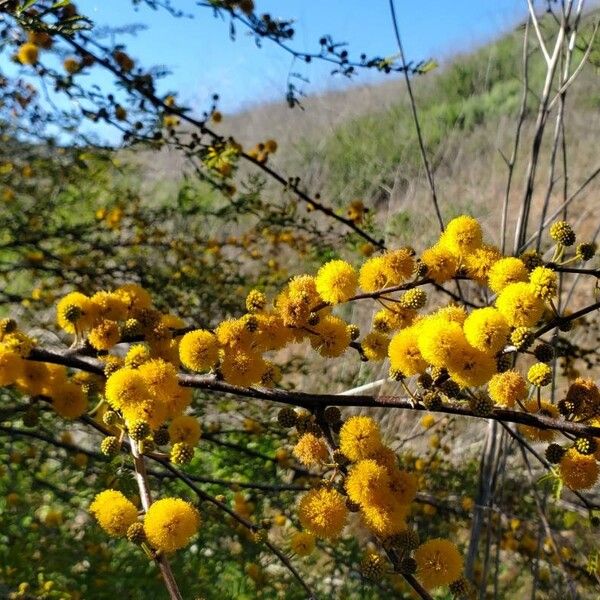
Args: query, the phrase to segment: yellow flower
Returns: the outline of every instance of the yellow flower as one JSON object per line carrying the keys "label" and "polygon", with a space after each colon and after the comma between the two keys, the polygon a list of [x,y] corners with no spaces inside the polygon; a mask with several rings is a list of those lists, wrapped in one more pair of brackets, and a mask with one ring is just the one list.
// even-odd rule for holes
{"label": "yellow flower", "polygon": [[507,257],[499,260],[491,267],[488,276],[488,284],[490,288],[494,293],[498,294],[508,285],[519,282],[527,282],[529,277],[528,271],[523,261],[514,257]]}
{"label": "yellow flower", "polygon": [[39,50],[38,46],[29,42],[27,42],[19,46],[17,53],[17,58],[21,64],[29,65],[33,65],[37,63],[39,56]]}
{"label": "yellow flower", "polygon": [[129,500],[120,492],[115,490],[109,489],[97,494],[89,509],[103,529],[110,535],[115,537],[124,536],[129,526],[137,521],[137,509],[133,503]]}
{"label": "yellow flower", "polygon": [[346,351],[351,341],[346,322],[338,317],[331,315],[326,315],[320,319],[318,324],[311,328],[318,335],[311,335],[310,339],[311,345],[314,348],[324,357],[338,357]]}
{"label": "yellow flower", "polygon": [[469,216],[463,215],[453,219],[448,223],[444,232],[440,238],[440,245],[444,246],[454,254],[458,256],[463,256],[471,253],[481,247],[482,243],[482,230],[477,220]]}
{"label": "yellow flower", "polygon": [[315,537],[313,534],[306,532],[295,532],[290,541],[290,547],[293,552],[299,556],[308,556],[314,551],[316,542]]}
{"label": "yellow flower", "polygon": [[120,339],[120,330],[117,322],[110,320],[104,320],[91,329],[88,335],[88,340],[91,346],[97,350],[108,350],[118,343]]}
{"label": "yellow flower", "polygon": [[435,425],[436,421],[435,417],[431,414],[426,414],[428,415],[423,416],[420,422],[421,426],[425,428],[425,429],[429,429]]}
{"label": "yellow flower", "polygon": [[487,283],[490,270],[496,261],[501,258],[501,254],[496,247],[484,244],[471,253],[464,256],[464,262],[466,269],[467,275],[472,279],[483,285]]}
{"label": "yellow flower", "polygon": [[464,331],[466,338],[470,345],[479,350],[491,354],[495,354],[504,347],[507,341],[510,329],[505,317],[498,311],[493,306],[474,310],[465,321],[464,326]]}
{"label": "yellow flower", "polygon": [[418,488],[418,480],[415,474],[408,471],[398,469],[394,469],[391,474],[390,483],[390,489],[395,500],[402,504],[408,505],[415,499]]}
{"label": "yellow flower", "polygon": [[125,357],[125,366],[135,369],[145,362],[149,360],[151,356],[149,349],[145,346],[141,344],[133,344],[129,349]]}
{"label": "yellow flower", "polygon": [[390,492],[389,487],[390,481],[390,477],[387,469],[370,458],[358,462],[351,468],[345,482],[346,491],[350,500],[360,505],[366,505],[380,502],[384,502],[390,498]]}
{"label": "yellow flower", "polygon": [[341,533],[346,521],[347,509],[344,497],[335,489],[322,488],[309,491],[300,500],[298,512],[299,519],[303,527],[311,533],[321,538],[332,539],[337,538]]}
{"label": "yellow flower", "polygon": [[361,347],[367,360],[375,362],[383,360],[387,357],[387,352],[390,341],[390,338],[379,332],[373,331],[363,338],[361,342]]}
{"label": "yellow flower", "polygon": [[385,256],[376,256],[367,260],[360,269],[358,281],[361,289],[366,292],[373,292],[384,288],[388,286],[389,282],[390,273]]}
{"label": "yellow flower", "polygon": [[494,403],[504,407],[513,408],[516,401],[521,401],[525,399],[527,395],[527,385],[525,380],[521,374],[513,370],[510,370],[503,373],[498,373],[491,378],[488,384],[488,392]]}
{"label": "yellow flower", "polygon": [[532,365],[529,370],[527,376],[529,382],[534,385],[538,387],[542,387],[548,385],[552,380],[552,371],[551,367],[546,364],[540,362]]}
{"label": "yellow flower", "polygon": [[178,498],[164,498],[153,503],[149,508],[144,518],[144,529],[147,539],[154,548],[168,552],[172,552],[187,545],[189,541],[198,531],[200,524],[200,517],[198,512],[190,503]]}
{"label": "yellow flower", "polygon": [[399,285],[411,277],[415,269],[415,262],[413,256],[414,252],[407,248],[402,248],[389,251],[383,255],[385,272],[387,277],[387,286]]}
{"label": "yellow flower", "polygon": [[345,456],[352,461],[356,461],[370,457],[381,449],[382,445],[379,428],[377,424],[371,417],[363,416],[352,416],[343,425],[340,431],[339,437],[340,449]]}
{"label": "yellow flower", "polygon": [[327,448],[323,440],[319,438],[312,433],[305,433],[300,438],[292,450],[294,455],[303,465],[310,466],[325,462],[329,456]]}
{"label": "yellow flower", "polygon": [[94,294],[90,300],[95,307],[95,311],[100,318],[115,321],[121,321],[126,319],[128,315],[128,308],[123,296],[115,292],[99,291]]}
{"label": "yellow flower", "polygon": [[466,347],[457,348],[455,353],[451,355],[447,367],[450,375],[454,381],[462,387],[476,387],[487,383],[496,372],[496,362],[492,356],[466,345]]}
{"label": "yellow flower", "polygon": [[226,352],[221,365],[221,371],[226,382],[235,385],[245,387],[250,385],[259,383],[267,368],[267,366],[262,356],[254,352],[248,352],[241,350]]}
{"label": "yellow flower", "polygon": [[558,279],[556,273],[550,269],[540,266],[533,270],[530,276],[530,281],[532,288],[534,294],[543,300],[547,301],[556,296],[558,289]]}
{"label": "yellow flower", "polygon": [[467,344],[464,332],[460,325],[454,322],[444,320],[440,318],[431,317],[423,320],[419,325],[418,349],[424,360],[437,367],[444,367],[448,365],[451,356],[456,353],[459,349],[466,348]]}
{"label": "yellow flower", "polygon": [[68,419],[74,419],[78,418],[84,414],[87,408],[87,397],[81,387],[75,383],[71,382],[66,382],[52,391],[52,405],[55,411],[61,416]]}
{"label": "yellow flower", "polygon": [[246,351],[251,349],[253,340],[253,333],[247,328],[246,323],[243,319],[228,319],[220,323],[215,330],[215,334],[219,343],[223,347],[228,347]]}
{"label": "yellow flower", "polygon": [[350,264],[342,260],[334,260],[327,263],[320,268],[316,277],[316,290],[324,301],[333,305],[347,300],[354,294],[357,284],[357,277],[356,272]]}
{"label": "yellow flower", "polygon": [[496,306],[505,318],[510,326],[515,327],[530,327],[536,324],[543,314],[544,308],[544,303],[534,292],[530,284],[523,282],[518,282],[506,286],[499,295],[496,301]]}
{"label": "yellow flower", "polygon": [[152,302],[150,294],[142,287],[140,285],[131,283],[119,287],[115,292],[116,294],[120,296],[130,310],[135,309],[139,310],[151,308]]}
{"label": "yellow flower", "polygon": [[450,584],[456,580],[461,576],[463,568],[463,560],[455,544],[445,539],[438,539],[429,540],[417,548],[415,552],[414,557],[417,563],[417,577],[427,589],[431,589]]}
{"label": "yellow flower", "polygon": [[391,368],[399,371],[405,376],[410,376],[424,372],[427,367],[427,363],[424,359],[419,350],[418,343],[418,332],[414,327],[410,327],[402,330],[393,336],[388,348],[388,355],[390,359]]}
{"label": "yellow flower", "polygon": [[193,446],[197,444],[201,436],[201,429],[199,421],[195,417],[187,415],[182,415],[173,419],[168,429],[171,443],[176,443],[183,442]]}
{"label": "yellow flower", "polygon": [[376,534],[383,538],[389,537],[407,529],[406,520],[409,510],[409,505],[401,503],[390,495],[386,502],[378,503],[373,502],[365,505],[361,508],[365,525]]}
{"label": "yellow flower", "polygon": [[162,359],[156,358],[145,362],[139,366],[137,370],[139,374],[143,379],[150,393],[159,400],[165,399],[176,393],[178,386],[177,371],[174,365]]}
{"label": "yellow flower", "polygon": [[594,486],[599,477],[600,471],[596,458],[592,455],[581,455],[575,448],[571,448],[564,455],[559,464],[559,470],[561,478],[568,487],[574,490],[584,490],[589,489]]}
{"label": "yellow flower", "polygon": [[94,318],[94,307],[89,298],[83,294],[76,292],[71,292],[61,299],[57,304],[57,322],[60,327],[68,333],[76,333],[88,328],[92,325]]}
{"label": "yellow flower", "polygon": [[47,386],[50,381],[50,370],[47,364],[34,361],[23,361],[21,370],[15,382],[19,390],[24,393],[34,396],[41,395],[47,390]]}
{"label": "yellow flower", "polygon": [[22,372],[22,367],[23,365],[21,357],[15,352],[4,348],[0,344],[0,387],[11,385],[19,378]]}
{"label": "yellow flower", "polygon": [[431,278],[437,283],[444,283],[454,276],[459,266],[458,257],[446,248],[440,245],[436,245],[427,249],[423,252],[421,257],[422,261],[427,267],[427,277]]}
{"label": "yellow flower", "polygon": [[373,328],[377,331],[384,333],[388,333],[395,330],[406,328],[412,324],[417,314],[417,310],[406,308],[394,308],[393,310],[385,308],[378,311],[373,318]]}
{"label": "yellow flower", "polygon": [[217,340],[214,334],[206,330],[195,330],[184,335],[179,345],[179,356],[182,364],[187,368],[194,371],[206,371],[214,367],[218,359],[218,349]]}
{"label": "yellow flower", "polygon": [[450,304],[446,306],[441,308],[436,311],[430,316],[440,318],[463,325],[468,315],[464,307],[456,304]]}
{"label": "yellow flower", "polygon": [[105,395],[108,402],[114,409],[122,409],[141,404],[148,397],[149,393],[145,381],[139,373],[137,369],[127,367],[118,370],[111,375],[106,382]]}

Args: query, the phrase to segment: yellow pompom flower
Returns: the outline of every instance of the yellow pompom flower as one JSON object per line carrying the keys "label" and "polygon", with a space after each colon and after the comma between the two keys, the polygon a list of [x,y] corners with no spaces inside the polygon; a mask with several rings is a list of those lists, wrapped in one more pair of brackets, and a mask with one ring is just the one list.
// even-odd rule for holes
{"label": "yellow pompom flower", "polygon": [[502,256],[499,250],[494,246],[484,244],[479,248],[468,254],[463,257],[465,267],[468,276],[475,281],[483,285],[487,283],[489,274],[491,268]]}
{"label": "yellow pompom flower", "polygon": [[302,435],[294,447],[293,452],[294,456],[303,464],[307,466],[317,465],[326,461],[329,455],[327,448],[323,440],[312,433],[309,432]]}
{"label": "yellow pompom flower", "polygon": [[200,517],[198,512],[190,503],[178,498],[163,498],[153,503],[149,508],[144,518],[144,529],[147,538],[153,548],[167,552],[173,552],[187,545],[189,541],[198,531],[200,524]]}
{"label": "yellow pompom flower", "polygon": [[415,270],[415,261],[413,257],[414,252],[406,248],[399,248],[399,249],[388,251],[383,255],[384,263],[384,268],[386,272],[388,286],[398,285],[409,279]]}
{"label": "yellow pompom flower", "polygon": [[427,363],[422,356],[418,346],[419,338],[417,330],[413,327],[402,330],[393,336],[388,348],[388,355],[390,359],[391,368],[399,371],[405,376],[410,376],[424,372],[427,367]]}
{"label": "yellow pompom flower", "polygon": [[463,325],[468,315],[464,307],[457,304],[450,304],[446,306],[441,308],[436,311],[430,316],[436,317]]}
{"label": "yellow pompom flower", "polygon": [[183,442],[191,446],[195,446],[198,442],[201,436],[201,429],[199,421],[195,417],[188,415],[182,415],[173,419],[168,428],[170,441],[172,443],[178,443]]}
{"label": "yellow pompom flower", "polygon": [[151,395],[161,400],[167,398],[176,392],[178,388],[177,370],[174,365],[162,359],[157,358],[145,362],[139,366],[137,370],[139,374],[143,379]]}
{"label": "yellow pompom flower", "polygon": [[431,414],[426,414],[428,415],[423,416],[420,422],[421,426],[425,428],[425,429],[429,429],[435,425],[436,421],[435,417]]}
{"label": "yellow pompom flower", "polygon": [[528,381],[533,385],[539,387],[543,387],[551,383],[552,379],[552,370],[550,366],[544,363],[539,362],[532,365],[529,370],[527,376]]}
{"label": "yellow pompom flower", "polygon": [[390,482],[390,489],[395,500],[402,504],[408,505],[415,499],[418,489],[418,479],[416,475],[408,471],[398,469],[394,469],[391,473]]}
{"label": "yellow pompom flower", "polygon": [[38,62],[39,54],[39,47],[33,43],[27,42],[19,46],[17,53],[17,58],[20,63],[26,65],[33,65]]}
{"label": "yellow pompom flower", "polygon": [[352,416],[343,425],[340,431],[339,436],[340,449],[345,456],[352,461],[357,461],[363,459],[369,458],[381,449],[382,445],[379,427],[375,421],[370,417],[364,416]]}
{"label": "yellow pompom flower", "polygon": [[2,387],[14,384],[21,374],[23,365],[22,360],[18,353],[12,351],[4,348],[0,344],[0,387]]}
{"label": "yellow pompom flower", "polygon": [[495,354],[505,346],[509,334],[510,328],[505,318],[499,311],[492,307],[488,307],[474,310],[466,319],[463,327],[466,338],[469,344],[480,351],[490,354]]}
{"label": "yellow pompom flower", "polygon": [[215,334],[219,344],[223,347],[227,347],[239,350],[247,351],[252,350],[253,334],[248,328],[244,319],[228,319],[220,323],[215,330]]}
{"label": "yellow pompom flower", "polygon": [[496,306],[505,318],[510,326],[515,327],[533,327],[541,317],[544,310],[544,304],[540,297],[535,294],[530,283],[518,282],[506,286],[499,295],[496,301]]}
{"label": "yellow pompom flower", "polygon": [[[560,415],[556,407],[548,401],[543,400],[538,404],[537,398],[532,398],[524,404],[525,408],[528,413],[535,414],[556,419]],[[553,440],[556,434],[555,430],[549,429],[542,429],[531,426],[520,425],[518,428],[520,432],[532,441],[539,441],[548,442]]]}
{"label": "yellow pompom flower", "polygon": [[95,311],[100,318],[115,321],[124,321],[128,315],[128,308],[123,296],[115,292],[99,291],[94,294],[90,299],[95,308]]}
{"label": "yellow pompom flower", "polygon": [[298,511],[299,520],[304,528],[318,537],[328,539],[335,539],[341,534],[347,518],[347,509],[344,497],[335,489],[320,488],[307,492],[300,500]]}
{"label": "yellow pompom flower", "polygon": [[67,419],[74,419],[78,418],[84,414],[87,408],[87,396],[81,387],[75,383],[68,381],[61,385],[57,386],[53,391],[52,396],[52,405],[57,414]]}
{"label": "yellow pompom flower", "polygon": [[447,366],[451,356],[459,349],[467,346],[465,335],[460,325],[454,322],[441,319],[441,318],[432,317],[423,320],[419,325],[418,348],[423,359],[432,365],[439,367],[443,367]]}
{"label": "yellow pompom flower", "polygon": [[194,371],[206,371],[211,369],[216,363],[218,359],[218,347],[217,340],[214,334],[206,330],[195,330],[184,335],[179,345],[179,356],[182,364],[187,368]]}
{"label": "yellow pompom flower", "polygon": [[114,409],[122,409],[138,405],[142,403],[148,398],[149,394],[145,381],[139,373],[137,369],[127,367],[118,370],[111,374],[106,383],[105,390],[105,395],[108,402]]}
{"label": "yellow pompom flower", "polygon": [[175,395],[172,396],[163,402],[166,412],[166,418],[172,418],[179,415],[191,404],[193,393],[191,388],[183,387],[180,386]]}
{"label": "yellow pompom flower", "polygon": [[598,479],[600,474],[600,470],[598,464],[594,455],[581,455],[575,448],[571,448],[564,455],[559,464],[559,470],[560,476],[564,483],[572,490],[587,490],[594,486]]}
{"label": "yellow pompom flower", "polygon": [[41,395],[48,390],[48,386],[50,379],[51,372],[47,364],[41,362],[31,361],[23,361],[19,375],[16,379],[15,383],[20,391],[31,396]]}
{"label": "yellow pompom flower", "polygon": [[365,459],[358,462],[351,468],[345,482],[345,486],[349,499],[360,505],[365,505],[384,502],[390,498],[390,492],[389,487],[390,481],[390,477],[387,469],[372,459]]}
{"label": "yellow pompom flower", "polygon": [[558,279],[556,273],[550,269],[540,266],[533,270],[530,276],[530,283],[534,294],[543,300],[548,301],[557,295],[558,287]]}
{"label": "yellow pompom flower", "polygon": [[397,308],[391,309],[385,308],[378,311],[373,318],[373,329],[383,333],[388,333],[400,329],[404,329],[412,324],[417,314],[416,310],[408,308]]}
{"label": "yellow pompom flower", "polygon": [[427,266],[427,276],[439,284],[447,281],[455,275],[459,266],[458,257],[447,248],[438,244],[423,251],[421,258],[422,262]]}
{"label": "yellow pompom flower", "polygon": [[295,532],[290,541],[290,548],[297,556],[308,556],[314,551],[316,543],[315,535],[307,532]]}
{"label": "yellow pompom flower", "polygon": [[133,503],[124,496],[121,492],[111,489],[98,493],[89,509],[100,525],[108,534],[114,537],[125,536],[128,527],[137,521],[137,509]]}
{"label": "yellow pompom flower", "polygon": [[310,335],[310,342],[312,347],[325,357],[337,357],[343,354],[347,349],[351,341],[350,335],[346,322],[338,317],[331,315],[327,315],[320,319],[318,324],[311,328],[317,335]]}
{"label": "yellow pompom flower", "polygon": [[104,320],[91,329],[88,335],[88,340],[91,346],[97,350],[108,350],[117,344],[120,339],[120,330],[117,322],[110,320]]}
{"label": "yellow pompom flower", "polygon": [[300,275],[292,278],[288,284],[287,288],[290,298],[294,300],[300,300],[308,306],[312,307],[322,302],[322,299],[318,292],[315,278],[309,275]]}
{"label": "yellow pompom flower", "polygon": [[400,503],[391,494],[385,503],[369,503],[362,506],[361,510],[365,525],[372,531],[383,539],[399,533],[407,528],[406,521],[409,511],[409,505]]}
{"label": "yellow pompom flower", "polygon": [[385,256],[376,256],[369,259],[362,265],[359,273],[358,282],[361,289],[365,292],[373,292],[389,286],[390,282],[389,278],[391,274],[389,270]]}
{"label": "yellow pompom flower", "polygon": [[490,288],[494,293],[498,294],[507,286],[513,283],[523,282],[527,282],[529,277],[529,273],[524,262],[518,258],[512,257],[507,257],[499,260],[491,267],[488,276],[488,284]]}
{"label": "yellow pompom flower", "polygon": [[144,288],[137,284],[131,283],[119,287],[115,292],[116,294],[120,296],[130,310],[136,309],[139,310],[151,308],[152,300],[150,295]]}
{"label": "yellow pompom flower", "polygon": [[328,303],[334,305],[347,300],[353,295],[356,289],[358,280],[355,269],[348,263],[342,260],[332,260],[321,267],[318,272],[316,278],[316,289],[321,298]]}
{"label": "yellow pompom flower", "polygon": [[230,384],[245,387],[259,383],[263,375],[268,368],[262,356],[254,352],[241,350],[226,352],[220,367],[225,381]]}
{"label": "yellow pompom flower", "polygon": [[445,230],[440,238],[440,244],[448,249],[457,256],[464,256],[473,252],[482,246],[482,237],[483,239],[481,227],[478,221],[471,216],[462,215],[451,220],[447,225]]}
{"label": "yellow pompom flower", "polygon": [[94,318],[94,307],[89,298],[83,294],[76,292],[71,292],[59,300],[57,304],[57,323],[65,332],[74,334],[88,328],[92,325]]}
{"label": "yellow pompom flower", "polygon": [[488,354],[467,345],[466,347],[457,348],[455,353],[451,355],[447,367],[449,373],[453,380],[461,387],[478,387],[488,382],[497,371],[496,362],[493,357]]}
{"label": "yellow pompom flower", "polygon": [[521,374],[513,370],[511,370],[494,375],[490,380],[488,384],[488,392],[494,403],[507,408],[514,408],[515,402],[524,400],[527,395],[527,383]]}
{"label": "yellow pompom flower", "polygon": [[361,345],[362,350],[367,360],[375,362],[383,360],[387,357],[387,352],[390,341],[390,338],[382,333],[375,331],[373,331],[363,338]]}
{"label": "yellow pompom flower", "polygon": [[417,564],[417,577],[427,589],[431,589],[450,584],[455,581],[461,576],[463,569],[463,560],[455,544],[448,540],[439,538],[429,540],[417,548],[414,555],[415,560]]}
{"label": "yellow pompom flower", "polygon": [[137,368],[146,361],[150,360],[151,356],[150,350],[145,346],[141,344],[135,344],[130,347],[125,357],[125,366],[132,368]]}

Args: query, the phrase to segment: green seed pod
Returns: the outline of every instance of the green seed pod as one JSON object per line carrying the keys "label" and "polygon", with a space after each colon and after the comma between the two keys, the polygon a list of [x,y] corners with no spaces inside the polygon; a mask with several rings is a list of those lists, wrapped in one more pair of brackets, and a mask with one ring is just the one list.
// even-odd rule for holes
{"label": "green seed pod", "polygon": [[173,445],[170,454],[170,459],[173,464],[180,465],[184,465],[189,463],[192,459],[194,455],[194,449],[188,443],[180,442]]}
{"label": "green seed pod", "polygon": [[117,437],[113,436],[108,436],[103,439],[101,443],[100,449],[102,454],[109,457],[114,457],[119,453],[121,445]]}

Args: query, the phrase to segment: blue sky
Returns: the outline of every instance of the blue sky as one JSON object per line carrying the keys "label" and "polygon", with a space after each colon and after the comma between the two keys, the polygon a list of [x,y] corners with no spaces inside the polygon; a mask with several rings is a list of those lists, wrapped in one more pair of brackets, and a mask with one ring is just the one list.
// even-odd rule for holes
{"label": "blue sky", "polygon": [[[172,18],[163,11],[156,12],[145,6],[136,11],[127,0],[77,0],[80,11],[92,18],[97,25],[120,26],[135,23],[145,24],[148,29],[126,39],[131,54],[144,65],[165,65],[173,72],[162,84],[161,92],[177,90],[181,102],[199,111],[209,106],[211,93],[218,92],[221,97],[220,107],[226,112],[236,111],[260,102],[271,100],[283,101],[289,70],[298,70],[311,81],[303,86],[307,92],[318,92],[328,88],[348,84],[344,78],[329,77],[330,68],[319,62],[292,64],[291,57],[266,40],[259,49],[241,28],[235,42],[229,39],[229,23],[213,17],[209,9],[195,9],[194,20]],[[526,0],[395,0],[407,57],[414,60],[432,58],[443,62],[459,52],[474,48],[510,29],[525,15]],[[348,42],[350,53],[387,56],[394,54],[396,49],[389,13],[388,0],[255,0],[258,12],[295,20],[296,35],[292,46],[300,50],[318,49],[318,38],[328,32],[335,40]],[[376,80],[383,76],[365,73],[354,81],[362,83]],[[173,5],[182,8],[193,3],[182,0],[173,0]]]}

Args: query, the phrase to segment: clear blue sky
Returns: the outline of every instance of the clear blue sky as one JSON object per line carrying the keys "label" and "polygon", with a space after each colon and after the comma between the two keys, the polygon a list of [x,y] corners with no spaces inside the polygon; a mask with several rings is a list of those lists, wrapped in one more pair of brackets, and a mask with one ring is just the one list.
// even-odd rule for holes
{"label": "clear blue sky", "polygon": [[[173,73],[163,82],[161,92],[178,89],[180,101],[200,111],[208,106],[212,93],[217,92],[221,97],[221,108],[227,113],[266,100],[284,100],[288,72],[292,66],[291,57],[266,40],[259,49],[243,29],[239,29],[236,42],[229,39],[228,23],[214,17],[209,9],[195,9],[196,19],[176,19],[161,11],[156,12],[143,5],[137,12],[128,0],[75,0],[81,12],[91,17],[97,25],[118,26],[135,23],[144,24],[149,28],[126,40],[131,54],[144,65],[166,65]],[[406,52],[409,59],[434,58],[442,62],[458,52],[471,49],[507,31],[525,16],[526,0],[395,0]],[[292,46],[300,50],[318,49],[318,38],[329,32],[336,41],[347,41],[352,55],[360,54],[388,56],[397,52],[389,15],[388,0],[255,0],[257,12],[295,20],[296,36]],[[329,87],[346,84],[344,78],[332,79],[329,75],[330,67],[314,62],[308,66],[298,62],[293,68],[311,80],[303,87],[310,92],[317,92]],[[194,3],[182,0],[172,0],[175,6],[183,8]],[[355,80],[363,83],[378,78],[373,73]]]}

